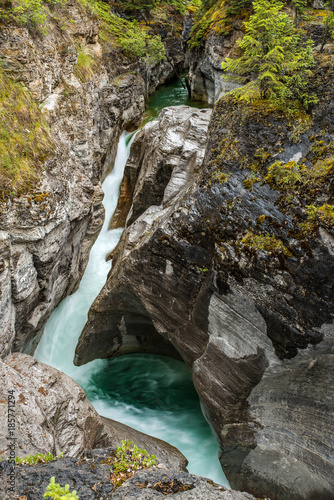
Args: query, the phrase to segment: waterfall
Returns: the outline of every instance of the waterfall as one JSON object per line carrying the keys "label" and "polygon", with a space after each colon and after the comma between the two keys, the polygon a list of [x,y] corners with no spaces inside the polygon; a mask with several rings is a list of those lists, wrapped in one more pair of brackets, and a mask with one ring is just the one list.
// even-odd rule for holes
{"label": "waterfall", "polygon": [[60,370],[72,377],[85,391],[90,401],[101,415],[120,421],[141,431],[164,440],[180,449],[189,460],[188,470],[192,473],[208,477],[215,481],[228,487],[228,483],[220,466],[218,458],[218,446],[206,421],[201,412],[197,395],[193,386],[190,372],[184,364],[178,361],[160,356],[142,355],[131,355],[109,360],[96,360],[80,367],[73,366],[73,357],[78,338],[86,322],[89,308],[105,283],[110,267],[110,262],[105,262],[105,256],[117,245],[123,229],[108,230],[109,221],[116,207],[123,172],[130,150],[132,134],[124,132],[120,138],[113,170],[103,182],[105,217],[104,225],[91,251],[87,267],[78,289],[74,294],[65,298],[53,312],[46,324],[42,338],[35,352],[36,359]]}

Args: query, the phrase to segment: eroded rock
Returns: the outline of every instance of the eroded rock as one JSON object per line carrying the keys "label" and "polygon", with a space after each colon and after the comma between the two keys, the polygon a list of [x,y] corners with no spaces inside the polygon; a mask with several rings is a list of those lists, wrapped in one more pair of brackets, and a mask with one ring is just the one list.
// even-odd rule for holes
{"label": "eroded rock", "polygon": [[[4,358],[10,351],[22,351],[32,354],[42,333],[42,327],[52,311],[64,297],[76,290],[86,266],[90,250],[102,226],[104,215],[102,203],[103,194],[100,183],[112,167],[120,134],[124,129],[138,126],[149,94],[161,83],[165,81],[181,69],[184,59],[181,41],[170,35],[166,36],[169,58],[156,65],[128,58],[108,43],[101,45],[99,39],[99,22],[97,17],[75,1],[56,6],[56,17],[47,23],[47,33],[37,35],[25,27],[6,25],[2,27],[0,35],[0,54],[4,71],[25,85],[40,106],[50,128],[53,150],[39,175],[39,182],[29,195],[13,196],[7,195],[0,201],[0,218],[1,246],[4,250],[0,267],[3,284],[0,300],[2,327],[0,334],[0,356]],[[83,71],[78,63],[78,46],[91,61],[93,70]]]}
{"label": "eroded rock", "polygon": [[[149,190],[135,220],[129,219],[136,209],[134,196],[127,227],[113,256],[113,266],[106,284],[92,306],[89,317],[76,349],[76,363],[81,364],[95,356],[116,355],[126,349],[128,336],[123,326],[131,312],[131,337],[136,339],[131,348],[139,352],[148,344],[151,353],[155,346],[148,341],[145,328],[136,329],[136,323],[141,324],[139,310],[166,346],[171,345],[192,370],[194,383],[202,402],[202,407],[221,444],[221,462],[232,487],[277,500],[320,498],[333,498],[333,449],[327,438],[330,433],[329,421],[334,411],[332,398],[327,398],[325,388],[332,385],[333,319],[333,291],[328,281],[334,266],[331,243],[331,228],[325,227],[307,242],[290,236],[296,230],[302,207],[296,192],[293,210],[283,210],[278,192],[265,183],[255,182],[247,189],[248,171],[243,159],[252,164],[261,147],[273,154],[280,147],[279,159],[285,162],[303,158],[311,151],[307,137],[301,136],[298,145],[289,140],[292,127],[280,116],[259,115],[258,109],[251,118],[238,113],[228,101],[222,100],[214,112],[209,134],[209,141],[200,179],[195,177],[167,204],[147,206],[158,189]],[[249,247],[241,240],[251,230],[272,234],[283,246],[269,250]],[[332,199],[331,176],[327,184],[308,195],[318,204]],[[132,151],[140,164],[140,152],[150,148],[150,143],[146,142]],[[322,102],[313,115],[325,118],[325,106]],[[324,401],[318,412],[313,409],[314,401]],[[157,160],[150,168],[157,172],[160,164]],[[145,181],[135,186],[142,193]],[[311,431],[321,421],[319,432]],[[308,196],[304,188],[301,197]],[[149,162],[142,165],[143,173]],[[152,170],[146,170],[150,179]]]}
{"label": "eroded rock", "polygon": [[68,376],[56,369],[37,361],[29,355],[14,353],[0,361],[1,396],[0,407],[0,455],[5,462],[9,457],[11,441],[8,426],[8,395],[12,403],[14,394],[15,404],[9,407],[14,410],[15,426],[14,432],[15,442],[15,455],[21,457],[38,453],[50,453],[56,457],[61,453],[68,457],[80,459],[98,447],[119,445],[122,440],[128,439],[157,457],[158,461],[173,469],[183,470],[188,462],[182,453],[173,446],[159,439],[152,437],[118,422],[100,416],[88,400],[82,388]]}

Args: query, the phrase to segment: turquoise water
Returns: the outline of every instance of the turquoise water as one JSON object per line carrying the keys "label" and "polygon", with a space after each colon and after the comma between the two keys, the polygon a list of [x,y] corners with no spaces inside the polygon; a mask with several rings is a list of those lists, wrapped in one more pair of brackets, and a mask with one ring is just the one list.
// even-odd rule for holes
{"label": "turquoise water", "polygon": [[[106,213],[103,228],[91,251],[87,267],[77,292],[63,300],[53,312],[45,326],[43,336],[35,353],[36,359],[59,369],[66,373],[79,383],[98,412],[102,415],[119,421],[146,433],[167,441],[178,448],[189,460],[188,470],[193,473],[211,478],[215,482],[229,486],[218,461],[218,446],[209,427],[202,414],[197,394],[194,388],[189,370],[182,362],[161,356],[139,354],[125,356],[109,360],[97,360],[80,367],[74,366],[73,359],[76,343],[85,324],[90,306],[105,283],[111,262],[105,262],[105,256],[117,245],[123,229],[108,230],[108,223],[116,207],[120,185],[125,164],[129,155],[132,135],[125,132],[121,136],[113,170],[107,177],[102,186],[105,193],[104,204]],[[187,103],[187,94],[178,81],[170,85],[161,87],[151,99],[147,114],[151,116],[167,105]]]}
{"label": "turquoise water", "polygon": [[180,105],[185,105],[195,107],[201,109],[211,107],[206,103],[199,101],[191,101],[189,97],[187,89],[182,86],[180,80],[175,80],[159,87],[150,98],[143,117],[143,125],[149,121],[156,119],[159,113],[164,107]]}

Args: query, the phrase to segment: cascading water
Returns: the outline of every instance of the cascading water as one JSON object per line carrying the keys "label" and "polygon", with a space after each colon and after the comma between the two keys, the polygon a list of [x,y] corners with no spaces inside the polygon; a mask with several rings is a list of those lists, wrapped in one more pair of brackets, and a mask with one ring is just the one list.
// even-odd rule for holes
{"label": "cascading water", "polygon": [[[55,367],[69,375],[79,383],[98,412],[102,415],[124,423],[141,431],[169,442],[182,451],[189,461],[188,470],[193,473],[208,477],[221,484],[229,486],[218,461],[218,446],[206,421],[201,412],[197,395],[192,383],[190,372],[182,362],[160,356],[138,354],[125,356],[110,360],[97,360],[80,367],[74,366],[73,359],[76,343],[87,319],[88,310],[104,284],[110,267],[110,262],[105,262],[105,257],[118,242],[123,229],[108,230],[109,221],[116,207],[123,170],[130,152],[131,134],[124,132],[121,136],[113,170],[103,183],[105,215],[105,222],[98,238],[92,248],[86,270],[76,293],[64,299],[54,311],[45,326],[43,336],[34,355],[37,360]],[[180,85],[176,85],[178,96],[177,101],[168,104],[183,104],[187,97],[186,91],[182,93]]]}

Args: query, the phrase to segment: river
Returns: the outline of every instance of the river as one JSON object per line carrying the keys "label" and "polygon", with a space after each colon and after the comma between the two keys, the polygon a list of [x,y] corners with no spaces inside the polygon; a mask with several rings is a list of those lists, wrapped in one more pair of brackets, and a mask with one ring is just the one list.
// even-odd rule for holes
{"label": "river", "polygon": [[[124,131],[119,141],[117,154],[112,172],[106,178],[102,186],[104,193],[105,221],[99,236],[91,250],[89,261],[77,292],[63,300],[50,317],[45,326],[42,338],[35,353],[36,359],[57,368],[70,376],[79,383],[98,412],[102,415],[119,421],[146,433],[164,440],[177,447],[189,460],[188,470],[192,473],[207,477],[220,484],[229,486],[218,461],[218,447],[210,428],[202,414],[198,397],[193,385],[190,372],[182,362],[162,356],[141,354],[124,356],[110,360],[97,360],[80,367],[74,366],[73,359],[76,343],[86,321],[89,308],[105,282],[111,263],[105,261],[105,256],[117,245],[123,229],[108,230],[109,221],[116,207],[123,170],[129,154],[133,135]],[[165,106],[186,104],[204,108],[204,103],[190,103],[186,90],[182,86],[180,82],[174,82],[160,87],[151,98],[144,115],[143,123],[156,118],[160,110]]]}

